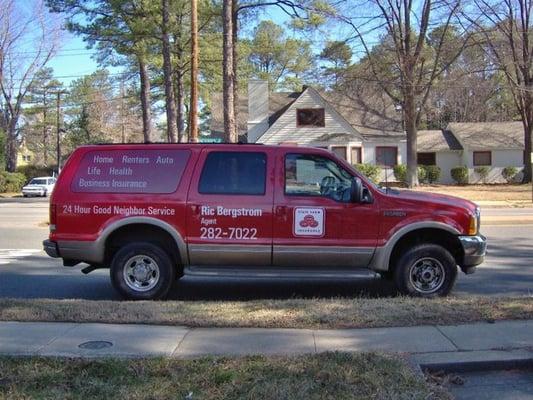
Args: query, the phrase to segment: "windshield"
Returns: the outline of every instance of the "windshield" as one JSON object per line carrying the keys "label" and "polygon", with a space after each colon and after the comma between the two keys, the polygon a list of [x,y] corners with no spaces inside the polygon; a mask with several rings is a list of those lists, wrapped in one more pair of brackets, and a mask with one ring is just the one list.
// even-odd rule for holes
{"label": "windshield", "polygon": [[47,180],[45,179],[39,179],[35,178],[31,180],[29,184],[32,185],[45,185],[47,184]]}

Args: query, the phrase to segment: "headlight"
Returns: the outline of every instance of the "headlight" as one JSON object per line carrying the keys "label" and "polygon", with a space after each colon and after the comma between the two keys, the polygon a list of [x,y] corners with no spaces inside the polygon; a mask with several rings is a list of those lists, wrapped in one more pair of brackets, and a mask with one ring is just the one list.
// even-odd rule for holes
{"label": "headlight", "polygon": [[479,233],[480,223],[480,208],[478,207],[477,206],[474,214],[470,216],[468,235],[476,235]]}

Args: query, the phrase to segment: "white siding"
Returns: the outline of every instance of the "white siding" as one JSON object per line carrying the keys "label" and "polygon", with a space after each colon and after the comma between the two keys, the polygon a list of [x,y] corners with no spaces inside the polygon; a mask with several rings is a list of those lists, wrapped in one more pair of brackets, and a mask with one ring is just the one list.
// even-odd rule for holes
{"label": "white siding", "polygon": [[[515,166],[520,172],[523,168],[523,151],[519,149],[507,149],[505,150],[491,150],[491,154],[492,162],[490,171],[487,179],[487,183],[503,183],[507,181],[501,175],[503,168],[509,166]],[[476,168],[473,164],[473,151],[467,151],[467,160],[466,166],[467,165],[469,169],[469,183],[476,183],[480,182],[479,176],[476,174],[475,169]]]}
{"label": "white siding", "polygon": [[458,166],[462,165],[462,151],[458,151],[454,152],[450,151],[445,151],[441,152],[436,152],[436,163],[441,169],[441,175],[439,183],[448,184],[454,184],[455,182],[452,178],[450,172],[452,168]]}
{"label": "white siding", "polygon": [[[271,144],[279,144],[283,142],[295,142],[302,145],[309,145],[317,141],[320,136],[327,134],[358,134],[348,123],[326,104],[320,96],[313,89],[307,89],[302,94],[289,108],[286,112],[281,115],[265,134],[257,140],[258,143]],[[296,110],[302,108],[325,108],[325,127],[297,127],[296,118]]]}
{"label": "white siding", "polygon": [[[405,164],[407,159],[406,154],[406,140],[398,140],[384,139],[380,141],[365,141],[363,147],[363,152],[362,156],[363,160],[363,163],[376,164],[376,147],[397,147],[397,153],[398,157],[397,162],[399,164]],[[393,172],[393,168],[387,168],[382,170],[380,178],[381,181],[395,181],[394,173]],[[387,174],[385,177],[385,170]]]}

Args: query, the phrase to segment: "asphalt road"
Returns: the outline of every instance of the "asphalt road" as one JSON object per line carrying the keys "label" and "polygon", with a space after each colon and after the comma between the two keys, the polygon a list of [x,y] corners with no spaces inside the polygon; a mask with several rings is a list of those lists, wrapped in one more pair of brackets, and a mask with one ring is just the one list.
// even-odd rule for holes
{"label": "asphalt road", "polygon": [[[48,230],[42,223],[48,219],[48,205],[46,199],[0,199],[0,297],[27,298],[70,298],[93,299],[118,299],[110,284],[107,270],[99,270],[85,276],[80,272],[81,266],[70,268],[63,267],[60,260],[48,258],[41,250],[41,242],[47,235]],[[343,279],[322,281],[310,280],[227,279],[223,280],[191,278],[185,278],[177,282],[170,295],[170,299],[195,300],[240,300],[263,298],[358,296],[393,296],[395,292],[393,286],[369,273],[367,278],[352,280]],[[460,273],[454,294],[461,295],[471,294],[495,296],[533,294],[533,224],[511,224],[513,225],[485,226],[482,231],[489,239],[489,254],[485,262],[475,274],[467,276]],[[533,216],[533,208],[520,209],[482,210],[485,215],[511,215]]]}

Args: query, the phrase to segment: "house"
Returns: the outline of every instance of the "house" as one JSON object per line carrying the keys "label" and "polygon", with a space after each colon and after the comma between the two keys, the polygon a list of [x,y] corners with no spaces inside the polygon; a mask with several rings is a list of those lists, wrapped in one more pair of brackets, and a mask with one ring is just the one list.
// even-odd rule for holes
{"label": "house", "polygon": [[[406,136],[401,127],[401,113],[387,97],[374,92],[361,94],[351,97],[344,94],[319,91],[311,87],[304,87],[301,92],[270,93],[267,81],[249,80],[248,95],[238,97],[238,133],[241,140],[253,143],[273,144],[292,143],[329,149],[352,164],[367,163],[381,165],[387,173],[386,179],[393,180],[392,166],[406,163]],[[500,123],[450,123],[445,130],[422,130],[418,132],[417,149],[419,165],[437,165],[442,169],[440,183],[454,183],[449,171],[455,166],[466,165],[470,171],[470,182],[474,183],[480,180],[474,169],[482,164],[490,167],[488,182],[504,181],[500,171],[507,166],[523,167],[521,154],[523,147],[523,135],[520,122]],[[216,93],[212,99],[211,135],[223,136],[222,96]]]}
{"label": "house", "polygon": [[503,169],[508,166],[515,166],[519,171],[523,170],[524,162],[530,162],[530,160],[524,160],[524,130],[521,122],[478,122],[474,123],[450,123],[445,130],[455,137],[462,148],[458,165],[466,165],[469,170],[469,183],[479,182],[480,178],[474,170],[478,167],[489,167],[487,182],[493,183],[498,182],[505,182],[501,174]]}
{"label": "house", "polygon": [[25,140],[23,139],[19,145],[17,156],[17,166],[25,166],[30,164],[30,163],[34,162],[34,154],[28,147]]}

